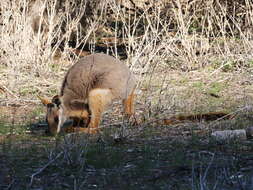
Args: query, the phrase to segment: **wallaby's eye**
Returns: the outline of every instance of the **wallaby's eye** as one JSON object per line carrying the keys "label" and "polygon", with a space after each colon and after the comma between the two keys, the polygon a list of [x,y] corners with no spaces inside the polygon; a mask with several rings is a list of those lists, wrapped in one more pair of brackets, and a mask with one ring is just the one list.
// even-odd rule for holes
{"label": "wallaby's eye", "polygon": [[57,105],[58,108],[61,103],[60,99],[59,99],[58,95],[54,97],[53,96],[52,102]]}
{"label": "wallaby's eye", "polygon": [[61,103],[59,99],[58,98],[55,102],[55,103],[57,106],[58,107],[59,107]]}
{"label": "wallaby's eye", "polygon": [[54,117],[54,120],[57,124],[59,121],[58,117]]}

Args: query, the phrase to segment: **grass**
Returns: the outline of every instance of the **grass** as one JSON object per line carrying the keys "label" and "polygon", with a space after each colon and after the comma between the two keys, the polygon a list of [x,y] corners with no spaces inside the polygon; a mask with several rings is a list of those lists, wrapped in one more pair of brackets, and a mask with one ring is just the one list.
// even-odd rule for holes
{"label": "grass", "polygon": [[21,134],[25,133],[28,128],[27,127],[24,123],[24,125],[15,125],[17,124],[12,125],[5,123],[7,122],[1,121],[0,122],[0,134]]}
{"label": "grass", "polygon": [[[67,136],[63,136],[56,139],[52,137],[41,137],[32,135],[11,139],[5,139],[1,144],[1,160],[0,165],[4,165],[4,183],[1,183],[1,187],[5,188],[12,183],[12,188],[25,189],[43,188],[50,189],[98,189],[141,189],[161,189],[166,188],[181,189],[185,189],[190,186],[196,186],[191,189],[198,189],[198,186],[205,185],[212,187],[213,182],[218,183],[218,187],[235,186],[239,185],[236,179],[232,179],[232,176],[242,175],[241,179],[247,184],[251,174],[246,167],[250,167],[248,159],[251,159],[252,144],[237,141],[226,144],[218,144],[205,136],[194,136],[190,138],[174,138],[167,136],[152,138],[143,137],[141,135],[133,139],[128,138],[120,143],[103,140],[109,138],[104,136],[90,137],[81,135]],[[50,162],[46,168],[33,178],[32,187],[29,186],[31,182],[31,176]],[[199,180],[206,175],[203,179],[203,184],[199,184]],[[226,172],[227,176],[222,176],[222,172]],[[160,132],[160,129],[156,127],[155,131]],[[142,133],[146,133],[145,128]]]}

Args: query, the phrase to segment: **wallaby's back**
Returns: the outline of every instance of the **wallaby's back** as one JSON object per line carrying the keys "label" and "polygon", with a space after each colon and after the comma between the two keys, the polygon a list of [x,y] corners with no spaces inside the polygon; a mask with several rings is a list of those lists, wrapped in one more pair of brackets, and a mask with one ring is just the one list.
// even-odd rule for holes
{"label": "wallaby's back", "polygon": [[127,66],[120,61],[111,56],[104,54],[99,53],[87,56],[81,59],[74,65],[70,68],[63,81],[61,89],[60,96],[67,96],[72,99],[82,99],[86,100],[91,90],[96,88],[105,89],[110,89],[114,98],[126,99],[128,95],[132,92],[135,87],[135,78]]}

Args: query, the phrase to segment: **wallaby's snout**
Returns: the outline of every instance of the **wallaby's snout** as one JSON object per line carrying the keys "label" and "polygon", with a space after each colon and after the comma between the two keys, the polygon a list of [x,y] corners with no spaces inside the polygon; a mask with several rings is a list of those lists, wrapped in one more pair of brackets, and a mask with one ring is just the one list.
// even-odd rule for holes
{"label": "wallaby's snout", "polygon": [[59,104],[58,99],[59,99],[58,95],[52,98],[52,100],[46,99],[47,98],[37,97],[41,100],[42,104],[46,106],[47,111],[46,116],[46,120],[48,124],[48,129],[51,134],[56,134],[58,124],[59,120]]}

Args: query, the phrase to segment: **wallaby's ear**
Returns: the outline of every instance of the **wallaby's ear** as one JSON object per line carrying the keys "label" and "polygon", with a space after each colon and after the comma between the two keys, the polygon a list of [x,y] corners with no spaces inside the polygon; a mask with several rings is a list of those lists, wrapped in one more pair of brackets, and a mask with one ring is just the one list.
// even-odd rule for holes
{"label": "wallaby's ear", "polygon": [[39,98],[43,105],[45,105],[45,106],[51,103],[51,101],[45,98],[38,96],[37,97]]}
{"label": "wallaby's ear", "polygon": [[57,106],[58,108],[61,103],[59,96],[60,95],[55,95],[52,99],[52,103],[56,104]]}

